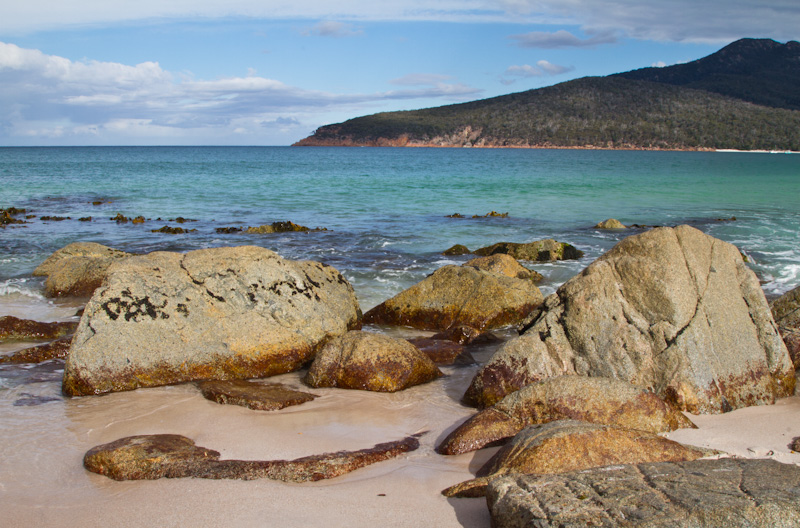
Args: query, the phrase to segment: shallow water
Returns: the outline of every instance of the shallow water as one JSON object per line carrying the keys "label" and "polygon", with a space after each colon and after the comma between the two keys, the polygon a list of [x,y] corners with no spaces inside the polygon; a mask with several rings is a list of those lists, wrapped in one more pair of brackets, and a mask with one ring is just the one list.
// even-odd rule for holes
{"label": "shallow water", "polygon": [[[464,262],[468,257],[443,257],[440,252],[458,242],[473,249],[499,241],[527,242],[548,237],[572,243],[587,254],[580,261],[528,265],[546,276],[540,288],[548,294],[625,236],[642,230],[600,231],[591,226],[611,216],[627,224],[668,225],[687,223],[736,245],[748,255],[769,296],[780,294],[800,283],[800,156],[767,154],[436,149],[164,148],[0,148],[0,207],[26,208],[35,216],[28,224],[0,229],[0,314],[47,321],[72,319],[81,302],[47,300],[42,294],[43,281],[30,274],[51,252],[73,241],[94,241],[127,251],[186,250],[225,245],[255,244],[273,249],[285,257],[321,260],[338,268],[351,281],[365,311],[444,265]],[[5,525],[115,526],[162,525],[309,526],[327,522],[332,526],[488,526],[488,516],[483,500],[445,500],[438,491],[470,477],[490,451],[456,457],[437,456],[432,448],[471,411],[458,403],[478,365],[445,368],[446,378],[392,395],[314,388],[320,399],[271,414],[208,402],[192,384],[68,400],[59,394],[63,362],[56,360],[39,365],[0,366],[0,504]],[[365,447],[427,430],[420,450],[327,482],[299,485],[270,482],[220,482],[193,480],[118,483],[84,471],[80,461],[88,448],[132,434],[181,433],[227,457],[247,459],[293,458],[321,452]],[[284,220],[329,231],[272,235],[216,234],[216,227],[261,225]],[[182,235],[151,233],[178,216],[197,220],[179,225],[197,231]],[[144,225],[119,224],[109,219],[118,214],[148,217]],[[278,377],[281,382],[304,389],[298,373]],[[0,343],[1,355],[34,343]],[[469,218],[492,211],[510,213],[507,218]],[[411,330],[370,329],[405,336],[420,334]],[[71,216],[62,222],[40,221],[43,215]],[[478,362],[487,359],[491,348],[473,353]],[[445,218],[455,212],[467,219]]]}

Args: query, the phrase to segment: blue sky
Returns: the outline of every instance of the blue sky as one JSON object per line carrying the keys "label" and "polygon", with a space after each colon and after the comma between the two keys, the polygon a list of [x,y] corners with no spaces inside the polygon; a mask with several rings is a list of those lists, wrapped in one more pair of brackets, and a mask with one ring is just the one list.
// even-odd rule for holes
{"label": "blue sky", "polygon": [[312,133],[319,126],[377,112],[440,106],[547,86],[579,77],[608,74],[655,65],[669,65],[698,59],[741,37],[766,37],[783,42],[800,38],[800,5],[794,0],[763,1],[719,0],[345,0],[82,0],[78,6],[52,0],[29,0],[24,3],[0,1],[0,145],[287,145]]}

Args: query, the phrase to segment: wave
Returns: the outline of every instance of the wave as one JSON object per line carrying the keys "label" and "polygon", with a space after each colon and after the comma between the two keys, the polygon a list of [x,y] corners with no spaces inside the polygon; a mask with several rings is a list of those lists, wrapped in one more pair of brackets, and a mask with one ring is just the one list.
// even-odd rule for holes
{"label": "wave", "polygon": [[42,291],[41,280],[28,278],[15,278],[0,281],[0,297],[7,296],[21,296],[28,297],[39,300],[44,300],[45,298]]}

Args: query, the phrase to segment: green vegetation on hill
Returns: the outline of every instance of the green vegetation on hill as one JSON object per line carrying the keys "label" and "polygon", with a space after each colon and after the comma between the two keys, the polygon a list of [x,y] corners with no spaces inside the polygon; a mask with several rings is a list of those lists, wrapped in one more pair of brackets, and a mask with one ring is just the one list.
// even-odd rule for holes
{"label": "green vegetation on hill", "polygon": [[[800,98],[795,77],[800,78],[800,43],[782,45],[773,41],[745,39],[694,63],[664,68],[651,68],[608,77],[583,78],[544,88],[461,104],[411,111],[380,113],[322,127],[297,145],[396,145],[400,146],[571,147],[680,149],[800,150],[800,109]],[[744,100],[747,94],[755,94],[749,99],[760,99],[758,105]]]}

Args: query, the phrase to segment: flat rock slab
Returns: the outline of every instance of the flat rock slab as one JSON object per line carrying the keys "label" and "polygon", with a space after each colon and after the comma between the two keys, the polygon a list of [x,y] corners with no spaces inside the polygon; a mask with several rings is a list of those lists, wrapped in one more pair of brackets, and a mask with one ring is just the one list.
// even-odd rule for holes
{"label": "flat rock slab", "polygon": [[562,420],[541,425],[532,425],[519,432],[510,443],[501,448],[477,473],[478,478],[450,487],[442,493],[449,497],[475,497],[484,495],[488,483],[499,475],[510,474],[554,474],[589,468],[620,464],[651,462],[694,460],[716,452],[684,445],[653,433],[571,420]]}
{"label": "flat rock slab", "polygon": [[235,479],[248,480],[264,478],[289,482],[306,482],[332,478],[348,473],[356,469],[418,449],[420,434],[407,437],[402,440],[378,444],[371,448],[354,451],[343,451],[305,457],[290,461],[281,460],[267,461],[219,460],[220,452],[195,445],[194,441],[181,435],[163,434],[159,435],[144,435],[128,437],[90,449],[84,456],[84,465],[88,470],[116,480],[150,480],[162,478],[182,478],[189,477],[213,479]]}
{"label": "flat rock slab", "polygon": [[26,348],[8,355],[0,356],[0,364],[5,363],[39,363],[49,360],[59,358],[66,358],[72,341],[72,337],[66,337],[42,345]]}
{"label": "flat rock slab", "polygon": [[221,404],[230,404],[242,406],[252,409],[269,411],[277,410],[311,401],[318,396],[309,393],[291,389],[276,383],[266,384],[242,380],[211,380],[197,383],[204,397]]}
{"label": "flat rock slab", "polygon": [[680,428],[694,428],[694,424],[681,413],[670,406],[653,393],[632,385],[627,382],[610,378],[593,378],[581,376],[561,376],[534,383],[510,394],[501,401],[471,417],[449,434],[437,449],[440,454],[455,455],[492,445],[504,439],[512,437],[527,426],[565,419],[570,419],[659,433],[671,431]]}
{"label": "flat rock slab", "polygon": [[489,483],[487,499],[494,528],[550,527],[571,528],[587,527],[708,528],[787,528],[800,526],[800,467],[768,460],[752,459],[718,459],[615,466],[579,471],[558,475],[517,475],[498,478]]}
{"label": "flat rock slab", "polygon": [[64,336],[73,333],[78,325],[76,322],[41,322],[32,320],[22,319],[12,316],[2,316],[0,319],[0,341],[7,340],[25,340],[48,339],[56,339]]}

